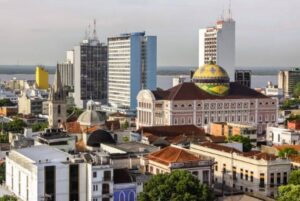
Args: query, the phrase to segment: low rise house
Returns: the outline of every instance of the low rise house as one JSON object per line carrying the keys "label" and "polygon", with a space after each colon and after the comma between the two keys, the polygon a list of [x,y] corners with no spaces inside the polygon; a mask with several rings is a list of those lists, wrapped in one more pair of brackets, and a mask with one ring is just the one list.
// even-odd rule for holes
{"label": "low rise house", "polygon": [[216,123],[211,123],[210,126],[210,134],[216,136],[224,136],[228,138],[228,137],[236,135],[240,135],[245,137],[249,137],[252,143],[256,146],[257,138],[257,130],[256,126],[252,125],[242,124],[238,124],[223,122],[218,122]]}
{"label": "low rise house", "polygon": [[268,145],[272,145],[293,144],[299,144],[300,142],[300,132],[291,129],[283,128],[285,127],[280,127],[268,126],[267,129],[266,137],[267,143]]}
{"label": "low rise house", "polygon": [[296,130],[300,130],[300,119],[298,119],[296,120],[288,121],[287,124],[288,129]]}
{"label": "low rise house", "polygon": [[258,151],[242,152],[237,149],[213,143],[206,142],[201,144],[191,144],[190,151],[205,156],[215,158],[214,171],[214,179],[215,185],[224,183],[226,186],[246,192],[253,192],[267,196],[276,196],[277,192],[277,186],[287,184],[289,175],[291,170],[291,161],[288,159],[280,158],[272,154],[265,153]]}
{"label": "low rise house", "polygon": [[149,144],[156,146],[163,147],[169,146],[170,144],[174,144],[179,145],[184,147],[188,146],[191,141],[202,142],[202,141],[206,141],[206,135],[203,129],[198,127],[194,125],[174,125],[170,126],[158,126],[146,127],[142,127],[135,132],[131,133],[135,136],[137,135],[141,136],[139,138],[142,143]]}
{"label": "low rise house", "polygon": [[181,170],[186,170],[190,172],[195,176],[203,183],[210,185],[212,184],[213,174],[213,169],[214,161],[212,158],[198,155],[198,156],[192,153],[187,150],[180,148],[170,146],[163,149],[150,154],[144,157],[142,161],[142,169],[146,172],[154,175],[158,174],[169,173],[174,170],[180,169]]}
{"label": "low rise house", "polygon": [[109,154],[111,159],[111,164],[113,168],[122,168],[135,169],[139,169],[140,167],[140,161],[142,157],[146,155],[155,151],[159,150],[159,148],[154,146],[141,143],[137,142],[127,142],[129,143],[109,144],[101,144],[101,150]]}
{"label": "low rise house", "polygon": [[0,115],[3,116],[7,117],[10,116],[16,115],[18,112],[18,107],[16,106],[4,106],[0,107]]}

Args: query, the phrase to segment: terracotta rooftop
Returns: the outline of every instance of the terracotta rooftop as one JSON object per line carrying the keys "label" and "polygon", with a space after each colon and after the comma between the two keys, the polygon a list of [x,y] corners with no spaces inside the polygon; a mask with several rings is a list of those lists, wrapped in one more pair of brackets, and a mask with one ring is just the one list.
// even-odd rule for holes
{"label": "terracotta rooftop", "polygon": [[191,82],[185,82],[166,90],[158,90],[152,91],[152,92],[157,100],[194,100],[215,99],[236,99],[245,98],[249,99],[258,98],[270,98],[252,89],[245,86],[240,85],[239,83],[233,82],[230,83],[230,89],[228,95],[224,96],[220,96],[212,95],[202,90],[193,83]]}
{"label": "terracotta rooftop", "polygon": [[293,155],[289,156],[289,158],[292,162],[296,163],[300,163],[300,156],[298,155]]}
{"label": "terracotta rooftop", "polygon": [[208,142],[203,142],[205,143],[201,143],[200,146],[203,146],[209,148],[214,149],[225,152],[230,153],[240,153],[238,154],[244,153],[234,148],[229,147],[222,145],[214,143]]}
{"label": "terracotta rooftop", "polygon": [[80,126],[80,124],[76,121],[72,122],[68,122],[64,123],[64,128],[66,129],[67,133],[71,133],[69,134],[76,133],[80,133],[82,132]]}
{"label": "terracotta rooftop", "polygon": [[183,163],[196,161],[200,161],[202,159],[182,149],[169,146],[168,147],[150,154],[145,158],[148,158],[149,160],[153,160],[157,162],[161,163],[165,165],[169,165],[171,163]]}
{"label": "terracotta rooftop", "polygon": [[162,126],[142,127],[136,131],[144,136],[148,137],[150,143],[152,143],[157,140],[157,139],[162,138],[169,142],[170,143],[177,143],[181,142],[185,140],[189,141],[190,140],[196,140],[199,142],[206,141],[205,137],[205,133],[204,130],[194,125],[173,125],[169,126]]}
{"label": "terracotta rooftop", "polygon": [[217,150],[224,152],[231,153],[236,153],[245,157],[247,157],[258,160],[262,160],[261,159],[269,161],[270,160],[275,160],[277,157],[273,154],[264,153],[259,151],[256,151],[242,152],[234,148],[228,147],[224,145],[217,144],[208,142],[204,142],[206,143],[201,143],[200,146],[202,146]]}
{"label": "terracotta rooftop", "polygon": [[299,152],[300,152],[300,145],[292,145],[286,144],[284,145],[273,145],[273,147],[279,151],[283,150],[287,148],[291,148]]}

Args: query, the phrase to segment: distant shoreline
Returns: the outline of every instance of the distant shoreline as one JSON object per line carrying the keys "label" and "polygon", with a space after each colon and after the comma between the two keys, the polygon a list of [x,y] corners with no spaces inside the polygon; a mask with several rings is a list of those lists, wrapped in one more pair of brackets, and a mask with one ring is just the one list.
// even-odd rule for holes
{"label": "distant shoreline", "polygon": [[[157,75],[175,75],[173,76],[180,75],[190,75],[190,71],[196,69],[196,67],[176,66],[159,66],[157,70]],[[27,65],[22,66],[20,65],[0,65],[0,74],[35,74],[35,66]],[[237,67],[237,69],[247,69],[251,70],[253,75],[277,75],[278,71],[282,69],[289,69],[292,67]],[[45,66],[46,70],[51,74],[55,74],[55,70],[56,70],[54,66]]]}

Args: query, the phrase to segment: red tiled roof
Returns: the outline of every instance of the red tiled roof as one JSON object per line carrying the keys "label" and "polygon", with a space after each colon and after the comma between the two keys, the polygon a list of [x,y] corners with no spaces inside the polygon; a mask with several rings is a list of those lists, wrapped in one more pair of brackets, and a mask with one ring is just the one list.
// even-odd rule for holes
{"label": "red tiled roof", "polygon": [[300,156],[298,155],[293,155],[289,156],[289,158],[292,162],[296,163],[300,163]]}
{"label": "red tiled roof", "polygon": [[177,143],[185,139],[188,140],[196,140],[200,142],[205,141],[206,141],[205,137],[205,133],[204,130],[194,125],[173,125],[169,126],[162,126],[142,127],[136,131],[144,136],[148,137],[150,144],[159,138],[163,138],[167,141],[171,143]]}
{"label": "red tiled roof", "polygon": [[68,133],[72,134],[73,133],[82,133],[80,125],[77,121],[73,121],[75,122],[68,122],[64,123],[64,126]]}
{"label": "red tiled roof", "polygon": [[230,83],[230,87],[229,94],[225,96],[218,96],[210,94],[201,89],[191,82],[185,82],[183,83],[164,91],[160,90],[152,91],[152,92],[157,100],[194,100],[215,99],[226,99],[255,98],[270,98],[252,89],[235,82]]}
{"label": "red tiled roof", "polygon": [[300,145],[292,145],[286,144],[284,145],[273,145],[273,147],[279,151],[283,150],[287,148],[291,148],[299,152],[300,152]]}
{"label": "red tiled roof", "polygon": [[201,159],[190,153],[189,152],[182,149],[177,148],[169,146],[168,147],[150,154],[145,158],[148,158],[149,160],[153,160],[155,161],[163,164],[168,165],[171,163],[180,163],[196,161],[200,161]]}
{"label": "red tiled roof", "polygon": [[275,160],[277,157],[273,154],[264,153],[259,151],[256,151],[242,152],[234,148],[229,147],[222,145],[217,144],[208,142],[204,142],[206,143],[201,143],[200,146],[202,146],[217,150],[224,152],[231,153],[236,153],[245,157],[247,157],[258,160],[262,160],[261,159],[269,161],[270,160]]}
{"label": "red tiled roof", "polygon": [[233,153],[233,152],[241,154],[242,152],[234,148],[229,147],[222,145],[209,142],[203,142],[205,143],[201,143],[200,146],[203,146],[209,148],[214,149],[225,152],[229,153]]}

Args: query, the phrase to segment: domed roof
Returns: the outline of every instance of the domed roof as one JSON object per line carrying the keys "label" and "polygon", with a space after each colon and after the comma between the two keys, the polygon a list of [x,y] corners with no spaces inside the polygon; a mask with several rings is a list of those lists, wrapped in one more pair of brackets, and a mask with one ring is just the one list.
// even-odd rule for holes
{"label": "domed roof", "polygon": [[87,110],[80,115],[77,120],[81,126],[86,126],[103,125],[105,122],[105,113],[101,112],[99,112],[95,111],[95,102],[91,100],[87,102]]}
{"label": "domed roof", "polygon": [[115,143],[115,141],[110,133],[102,129],[98,129],[90,134],[87,141],[87,145],[93,147],[100,147],[98,146],[102,143],[113,144]]}
{"label": "domed roof", "polygon": [[199,67],[196,71],[193,76],[193,81],[198,87],[207,92],[211,94],[216,95],[222,96],[227,94],[229,90],[229,77],[226,71],[220,66],[212,63],[213,64],[206,64],[201,67]]}

